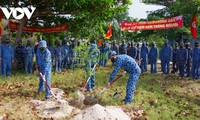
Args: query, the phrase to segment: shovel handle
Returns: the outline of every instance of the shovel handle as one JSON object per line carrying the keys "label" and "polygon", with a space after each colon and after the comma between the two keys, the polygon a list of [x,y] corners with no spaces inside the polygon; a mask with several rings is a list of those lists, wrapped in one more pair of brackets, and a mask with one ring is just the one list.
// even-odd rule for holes
{"label": "shovel handle", "polygon": [[137,61],[135,62],[138,64],[140,64],[143,59],[142,57],[141,59],[140,59]]}
{"label": "shovel handle", "polygon": [[[121,77],[127,73],[125,71],[123,74],[116,77],[110,84],[110,86],[115,82]],[[109,88],[106,87],[97,94],[99,95],[105,91],[105,90]]]}
{"label": "shovel handle", "polygon": [[44,76],[43,78],[41,71],[40,73],[40,77],[41,75],[42,79],[45,83],[47,87],[50,91],[50,92],[54,97],[56,100],[57,98],[49,85],[46,80]]}
{"label": "shovel handle", "polygon": [[124,75],[118,75],[110,84],[110,86],[115,82],[121,77]]}
{"label": "shovel handle", "polygon": [[[89,77],[88,78],[84,85],[84,88],[85,90],[88,83],[89,79],[90,81],[91,76]],[[97,64],[96,62],[93,68],[92,69],[92,73],[95,69]]]}

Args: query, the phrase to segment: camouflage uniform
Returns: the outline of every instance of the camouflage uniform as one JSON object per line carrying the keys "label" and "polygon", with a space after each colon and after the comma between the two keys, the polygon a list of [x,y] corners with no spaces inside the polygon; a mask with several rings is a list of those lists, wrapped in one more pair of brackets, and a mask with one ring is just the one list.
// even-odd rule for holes
{"label": "camouflage uniform", "polygon": [[124,69],[126,72],[130,74],[127,84],[126,89],[126,94],[125,101],[124,99],[125,104],[131,103],[132,102],[132,98],[134,94],[134,90],[137,82],[141,73],[140,67],[138,65],[134,59],[127,55],[117,55],[116,60],[116,64],[114,69],[110,76],[109,81],[109,83],[111,83],[113,79],[114,79],[120,68]]}
{"label": "camouflage uniform", "polygon": [[127,54],[127,47],[124,40],[123,39],[122,43],[119,48],[119,54]]}
{"label": "camouflage uniform", "polygon": [[76,44],[74,40],[72,40],[72,42],[69,46],[69,61],[70,67],[73,71],[75,69],[76,59],[76,54],[74,49],[75,49]]}
{"label": "camouflage uniform", "polygon": [[47,47],[48,49],[51,53],[52,67],[53,68],[55,57],[55,47],[53,45],[51,40],[48,40],[47,43]]}
{"label": "camouflage uniform", "polygon": [[15,59],[17,63],[17,69],[20,71],[22,71],[23,67],[24,59],[27,54],[26,48],[22,45],[22,41],[20,40],[17,41],[18,46],[16,47],[14,51],[15,57]]}
{"label": "camouflage uniform", "polygon": [[[117,55],[118,53],[119,55],[119,48],[117,44],[116,45],[116,40],[114,40],[110,50],[115,51]],[[114,64],[116,63],[112,62],[112,66],[116,65]]]}
{"label": "camouflage uniform", "polygon": [[199,79],[200,77],[200,42],[198,41],[196,41],[195,44],[195,48],[193,48],[192,53],[192,77],[195,79]]}
{"label": "camouflage uniform", "polygon": [[152,42],[152,48],[151,46],[149,54],[149,58],[151,65],[151,73],[157,73],[157,64],[158,52],[158,48],[156,46],[155,42]]}
{"label": "camouflage uniform", "polygon": [[180,49],[178,49],[176,58],[177,60],[176,59],[177,62],[179,73],[180,76],[183,77],[185,76],[186,70],[186,63],[188,58],[187,54],[188,55],[187,51],[184,47],[184,43],[181,43],[180,45]]}
{"label": "camouflage uniform", "polygon": [[172,59],[172,64],[173,62],[172,69],[172,73],[176,73],[178,71],[177,64],[177,58],[176,60],[178,48],[178,43],[176,42],[175,41],[174,45]]}
{"label": "camouflage uniform", "polygon": [[32,73],[33,63],[34,53],[34,49],[31,45],[31,41],[29,40],[28,39],[27,44],[25,47],[28,54],[25,56],[25,66],[24,64],[25,68],[25,74]]}
{"label": "camouflage uniform", "polygon": [[131,41],[131,46],[130,47],[127,51],[127,54],[133,58],[136,59],[137,50],[135,46],[134,46],[132,42]]}
{"label": "camouflage uniform", "polygon": [[4,43],[4,44],[1,45],[1,52],[0,50],[1,54],[2,66],[2,75],[5,76],[7,75],[8,76],[12,75],[11,74],[11,68],[12,62],[14,59],[14,54],[13,49],[11,45],[9,45],[10,40],[7,38]]}
{"label": "camouflage uniform", "polygon": [[147,47],[147,45],[146,47],[144,42],[141,48],[141,57],[142,59],[141,64],[141,68],[143,72],[147,72],[147,71],[148,67],[147,69],[148,63],[148,57],[149,51]]}
{"label": "camouflage uniform", "polygon": [[60,41],[58,41],[57,46],[56,48],[55,46],[55,53],[54,57],[55,55],[56,68],[56,72],[61,72],[62,66],[61,67],[63,58],[62,54],[62,50]]}
{"label": "camouflage uniform", "polygon": [[[89,57],[87,63],[87,68],[89,68],[89,70],[87,70],[87,78],[90,77],[90,78],[87,84],[87,91],[91,91],[91,88],[92,90],[95,86],[95,68],[93,72],[92,70],[94,66],[98,61],[98,56],[100,52],[99,51],[97,48],[97,45],[95,44],[91,44],[91,47],[88,54],[89,54]],[[88,74],[91,72],[92,75]]]}
{"label": "camouflage uniform", "polygon": [[[36,65],[41,73],[43,74],[41,75],[45,75],[45,78],[49,86],[52,84],[50,84],[51,70],[52,65],[51,61],[52,63],[51,58],[51,54],[49,50],[47,48],[46,41],[42,40],[43,41],[40,41],[38,45],[39,45],[39,48],[36,54]],[[41,76],[40,75],[40,80],[39,84],[38,93],[42,91],[44,87],[44,81],[43,81]],[[46,94],[45,98],[47,99],[50,98],[50,91],[46,85]],[[44,48],[43,50],[40,48]]]}
{"label": "camouflage uniform", "polygon": [[106,43],[102,43],[104,44],[100,47],[100,62],[99,62],[101,66],[105,66],[108,60],[108,54],[109,48]]}
{"label": "camouflage uniform", "polygon": [[67,41],[65,40],[63,40],[62,53],[63,58],[62,63],[62,68],[65,69],[67,68],[67,66],[69,59],[69,46],[67,45]]}
{"label": "camouflage uniform", "polygon": [[162,70],[164,74],[169,74],[170,72],[170,61],[172,57],[172,49],[170,45],[168,45],[168,41],[169,42],[166,38],[165,40],[165,44],[161,49],[160,53],[161,61]]}

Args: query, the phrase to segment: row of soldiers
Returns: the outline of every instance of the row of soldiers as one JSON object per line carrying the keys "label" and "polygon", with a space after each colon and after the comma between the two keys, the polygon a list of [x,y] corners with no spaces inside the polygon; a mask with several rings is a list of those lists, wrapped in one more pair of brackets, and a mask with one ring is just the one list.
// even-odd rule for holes
{"label": "row of soldiers", "polygon": [[[100,49],[102,55],[100,56],[106,56],[109,50],[115,51],[118,54],[126,54],[130,56],[136,60],[137,61],[141,61],[140,66],[140,67],[143,72],[147,72],[148,64],[149,63],[150,63],[151,69],[150,68],[151,73],[157,73],[157,62],[159,57],[160,57],[161,63],[161,69],[164,75],[165,74],[169,74],[170,72],[170,61],[172,60],[173,66],[172,64],[172,69],[171,73],[174,73],[179,72],[180,77],[192,77],[196,79],[199,79],[200,75],[200,45],[199,41],[195,41],[195,46],[192,50],[190,47],[190,43],[188,42],[184,44],[185,43],[181,42],[178,49],[178,42],[175,42],[173,46],[169,45],[169,40],[165,38],[164,43],[164,44],[160,50],[160,52],[158,49],[155,42],[152,42],[150,47],[148,43],[149,42],[143,42],[141,47],[139,42],[138,41],[135,45],[133,42],[128,42],[128,45],[126,45],[125,41],[122,41],[122,43],[119,47],[116,43],[116,41],[113,41],[111,46],[104,44]],[[105,66],[107,59],[106,57],[100,57],[100,65]]]}
{"label": "row of soldiers", "polygon": [[[22,40],[18,40],[16,43],[16,46],[14,47],[10,44],[11,42],[9,38],[7,38],[3,40],[1,45],[0,46],[0,52],[1,68],[2,72],[1,72],[3,76],[10,76],[11,74],[12,63],[16,63],[16,68],[17,66],[18,71],[20,71],[24,70],[26,75],[32,73],[33,68],[33,64],[34,56],[35,56],[38,49],[38,44],[37,44],[34,46],[32,46],[32,42],[31,40],[27,40],[26,45],[24,45],[22,44]],[[67,40],[63,40],[61,45],[61,41],[57,41],[56,43],[56,47],[54,47],[51,40],[48,40],[47,42],[49,51],[51,52],[52,62],[53,64],[54,62],[56,72],[61,72],[61,69],[66,69],[68,64],[73,64],[73,60],[70,58],[74,58],[75,56],[74,49],[75,45],[75,41],[72,41],[70,45],[67,44]]]}
{"label": "row of soldiers", "polygon": [[[180,47],[178,50],[178,43],[175,41],[173,50],[168,41],[167,38],[164,42],[164,45],[159,52],[155,42],[152,42],[150,48],[148,42],[143,42],[141,47],[140,42],[135,43],[129,41],[127,46],[123,39],[122,44],[118,46],[116,40],[112,41],[112,44],[108,44],[104,42],[99,48],[100,52],[99,59],[99,64],[105,67],[108,60],[108,53],[110,50],[114,51],[118,54],[127,54],[133,58],[137,61],[141,61],[140,65],[142,72],[147,72],[148,63],[152,64],[151,65],[151,73],[157,73],[157,60],[160,55],[162,73],[166,74],[170,74],[170,64],[171,58],[173,63],[172,69],[172,73],[175,73],[179,71],[179,75],[182,77],[187,76],[187,77],[191,76],[195,78],[199,78],[200,71],[199,64],[200,66],[199,59],[200,61],[199,53],[200,55],[199,48],[199,41],[196,41],[195,44],[196,45],[194,49],[191,49],[189,43],[184,44],[184,42],[180,43]],[[32,73],[34,53],[36,53],[37,49],[37,45],[31,47],[31,42],[29,39],[24,47],[22,44],[22,41],[20,40],[17,41],[17,45],[14,49],[13,54],[12,51],[13,49],[11,45],[9,45],[10,41],[8,38],[3,41],[3,43],[1,46],[1,61],[6,60],[5,62],[11,63],[15,60],[17,64],[19,70],[23,70],[22,69],[24,65],[25,74]],[[56,42],[56,46],[54,46],[51,40],[47,40],[47,47],[51,53],[52,61],[54,64],[55,71],[59,73],[63,69],[69,68],[74,69],[75,64],[78,64],[76,57],[79,55],[74,51],[75,47],[80,45],[81,41],[71,40],[71,45],[67,39],[64,40]],[[7,71],[7,75],[10,75],[11,64],[2,64],[2,73],[5,77]],[[91,44],[87,41],[87,45]],[[7,59],[9,55],[11,59]],[[112,65],[116,64],[113,61]],[[192,64],[192,69],[190,68]]]}
{"label": "row of soldiers", "polygon": [[20,71],[22,71],[24,66],[25,74],[32,73],[33,62],[34,54],[33,47],[31,45],[31,41],[29,40],[27,40],[27,42],[26,46],[24,46],[22,45],[22,41],[20,40],[17,41],[17,45],[18,46],[14,47],[10,44],[11,42],[9,38],[7,38],[3,40],[1,45],[0,46],[0,62],[1,60],[0,67],[1,65],[0,70],[1,71],[0,74],[2,74],[4,76],[10,76],[11,74],[11,72],[12,64],[16,63],[17,65],[17,69]]}

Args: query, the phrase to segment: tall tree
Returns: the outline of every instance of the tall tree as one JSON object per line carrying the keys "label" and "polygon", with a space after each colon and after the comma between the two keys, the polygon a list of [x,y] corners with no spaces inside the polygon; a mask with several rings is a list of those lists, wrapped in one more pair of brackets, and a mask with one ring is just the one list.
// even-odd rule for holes
{"label": "tall tree", "polygon": [[[183,17],[183,27],[178,29],[173,29],[165,30],[166,37],[172,40],[177,40],[179,41],[189,37],[190,35],[190,23],[193,15],[198,15],[199,10],[200,2],[199,0],[142,0],[143,2],[147,4],[162,5],[166,6],[165,8],[155,11],[151,12],[150,11],[148,16],[155,16],[158,18],[162,19],[162,18],[178,16],[178,15],[182,15]],[[199,18],[198,21],[200,20]]]}
{"label": "tall tree", "polygon": [[103,34],[103,28],[102,28],[105,23],[105,21],[108,21],[114,17],[117,13],[121,13],[127,10],[128,9],[128,5],[131,4],[130,0],[25,0],[23,1],[19,0],[3,0],[0,2],[0,6],[13,7],[20,7],[35,6],[36,10],[33,15],[31,19],[29,21],[26,17],[20,21],[19,20],[20,26],[20,28],[18,32],[17,39],[21,38],[22,29],[24,25],[28,25],[37,27],[54,26],[63,23],[67,23],[69,26],[69,32],[71,32],[73,36],[74,35],[80,34],[84,36],[95,36],[97,33],[99,36]]}

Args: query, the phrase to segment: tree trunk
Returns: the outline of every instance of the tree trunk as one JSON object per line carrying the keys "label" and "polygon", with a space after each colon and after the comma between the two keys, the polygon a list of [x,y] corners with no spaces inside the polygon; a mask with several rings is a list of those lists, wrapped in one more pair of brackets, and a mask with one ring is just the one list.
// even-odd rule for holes
{"label": "tree trunk", "polygon": [[17,32],[15,43],[16,45],[17,40],[21,39],[21,37],[22,31],[26,23],[27,19],[24,17],[21,21],[19,28],[19,30]]}

